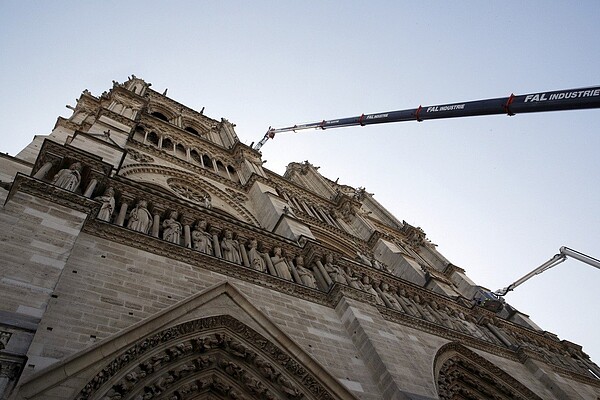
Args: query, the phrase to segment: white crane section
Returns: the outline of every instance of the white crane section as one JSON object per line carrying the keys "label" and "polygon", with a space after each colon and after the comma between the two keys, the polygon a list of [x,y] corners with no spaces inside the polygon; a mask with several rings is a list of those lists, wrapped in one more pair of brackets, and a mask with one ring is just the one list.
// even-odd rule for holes
{"label": "white crane section", "polygon": [[505,296],[509,292],[536,275],[540,274],[549,269],[563,262],[567,259],[567,256],[600,269],[600,260],[594,258],[582,253],[564,246],[559,249],[559,253],[555,255],[549,260],[511,284],[504,288],[496,291],[494,294],[499,297]]}

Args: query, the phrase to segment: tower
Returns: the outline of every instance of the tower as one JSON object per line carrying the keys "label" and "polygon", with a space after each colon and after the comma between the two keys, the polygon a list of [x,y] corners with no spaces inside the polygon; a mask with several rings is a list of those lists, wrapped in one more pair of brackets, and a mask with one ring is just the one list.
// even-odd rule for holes
{"label": "tower", "polygon": [[84,90],[69,118],[59,118],[50,135],[37,137],[15,157],[0,155],[2,276],[0,282],[0,394],[17,399],[432,399],[441,398],[594,399],[600,395],[600,370],[578,346],[540,329],[524,314],[508,306],[497,313],[471,302],[479,287],[458,267],[441,255],[422,229],[395,218],[366,190],[337,183],[321,175],[318,167],[307,161],[290,163],[283,176],[264,168],[260,153],[238,141],[232,122],[213,119],[155,91],[143,80],[133,76],[98,97]]}

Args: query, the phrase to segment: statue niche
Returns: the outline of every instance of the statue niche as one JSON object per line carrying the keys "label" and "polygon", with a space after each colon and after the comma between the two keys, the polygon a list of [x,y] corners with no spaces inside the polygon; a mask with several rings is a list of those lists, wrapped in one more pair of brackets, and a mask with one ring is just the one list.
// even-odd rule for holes
{"label": "statue niche", "polygon": [[59,170],[54,177],[52,183],[57,186],[69,191],[74,192],[78,189],[81,182],[82,163],[77,162],[70,164],[69,168]]}

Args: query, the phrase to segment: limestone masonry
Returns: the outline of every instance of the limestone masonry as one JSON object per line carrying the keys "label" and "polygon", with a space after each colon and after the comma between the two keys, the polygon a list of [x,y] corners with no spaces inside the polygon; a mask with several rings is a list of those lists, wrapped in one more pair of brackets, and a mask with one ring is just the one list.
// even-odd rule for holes
{"label": "limestone masonry", "polygon": [[541,329],[524,314],[506,304],[500,311],[472,299],[483,290],[436,250],[424,231],[394,217],[365,190],[330,181],[309,161],[290,163],[283,177],[264,168],[260,153],[240,142],[230,121],[212,119],[151,89],[148,82],[133,76],[97,97],[84,90],[69,118],[59,117],[50,135],[37,137],[15,157],[0,154],[0,399],[172,399],[319,399],[600,399],[600,370],[578,346]]}

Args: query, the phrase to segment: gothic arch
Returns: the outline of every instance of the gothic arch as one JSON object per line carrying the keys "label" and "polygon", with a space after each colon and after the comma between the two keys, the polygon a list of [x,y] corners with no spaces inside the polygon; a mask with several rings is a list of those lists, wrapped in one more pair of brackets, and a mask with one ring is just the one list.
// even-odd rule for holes
{"label": "gothic arch", "polygon": [[[160,114],[155,116],[156,117],[168,123],[173,120],[176,114],[171,108],[166,105],[161,103],[154,102],[150,104],[150,108],[149,112],[151,115],[155,115],[155,113]],[[166,120],[160,117],[159,115],[165,116]]]}
{"label": "gothic arch", "polygon": [[181,323],[140,339],[123,351],[107,364],[84,386],[76,397],[77,400],[142,399],[203,399],[207,398],[230,399],[335,399],[320,382],[318,378],[301,365],[283,349],[248,326],[229,315],[219,315]]}
{"label": "gothic arch", "polygon": [[442,346],[436,355],[434,362],[434,375],[439,398],[443,400],[483,400],[492,399],[503,400],[507,399],[522,400],[541,400],[541,398],[516,379],[486,359],[460,344],[453,342]]}

